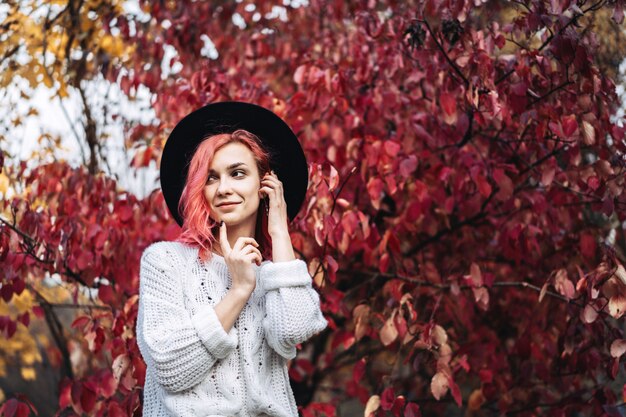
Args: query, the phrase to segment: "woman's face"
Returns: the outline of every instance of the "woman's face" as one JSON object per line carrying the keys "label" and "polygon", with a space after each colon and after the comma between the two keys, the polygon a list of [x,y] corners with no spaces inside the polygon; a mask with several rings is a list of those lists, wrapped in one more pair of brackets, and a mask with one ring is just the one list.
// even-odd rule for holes
{"label": "woman's face", "polygon": [[259,193],[260,185],[260,177],[257,166],[252,153],[247,146],[239,142],[231,142],[221,148],[216,152],[210,165],[206,184],[204,188],[204,195],[209,205],[211,212],[211,217],[218,222],[222,220],[229,226],[248,225],[254,230],[260,199]]}

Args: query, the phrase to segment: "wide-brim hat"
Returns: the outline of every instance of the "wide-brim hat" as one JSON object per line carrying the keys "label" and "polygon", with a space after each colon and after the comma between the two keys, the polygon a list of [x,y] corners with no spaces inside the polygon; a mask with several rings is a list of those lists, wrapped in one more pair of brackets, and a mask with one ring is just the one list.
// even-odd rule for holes
{"label": "wide-brim hat", "polygon": [[278,115],[263,107],[249,103],[232,101],[209,104],[190,113],[177,124],[171,133],[163,149],[160,168],[160,179],[161,187],[168,209],[178,224],[182,226],[184,217],[178,212],[178,205],[186,181],[189,164],[198,145],[207,137],[222,133],[231,133],[238,129],[244,129],[258,136],[263,146],[271,155],[270,165],[283,185],[284,195],[289,219],[293,220],[298,213],[303,203],[308,185],[308,166],[303,150],[294,132]]}

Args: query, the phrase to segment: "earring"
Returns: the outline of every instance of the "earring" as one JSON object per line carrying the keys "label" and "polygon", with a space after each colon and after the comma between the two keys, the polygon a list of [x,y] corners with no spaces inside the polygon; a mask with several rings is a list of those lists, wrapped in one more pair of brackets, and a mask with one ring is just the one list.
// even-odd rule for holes
{"label": "earring", "polygon": [[263,200],[265,201],[265,211],[267,216],[269,216],[269,204],[267,200]]}

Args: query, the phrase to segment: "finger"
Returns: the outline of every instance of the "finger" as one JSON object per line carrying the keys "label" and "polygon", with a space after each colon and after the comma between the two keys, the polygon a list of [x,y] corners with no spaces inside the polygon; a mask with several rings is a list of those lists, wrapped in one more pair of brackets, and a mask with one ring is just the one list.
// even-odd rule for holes
{"label": "finger", "polygon": [[260,188],[260,191],[263,191],[264,194],[271,198],[276,196],[277,195],[277,191],[275,188],[267,187],[269,186],[264,186]]}
{"label": "finger", "polygon": [[282,182],[275,177],[271,176],[266,176],[260,181],[263,183],[270,184],[276,186],[281,186],[282,184]]}
{"label": "finger", "polygon": [[241,237],[239,238],[238,238],[235,244],[232,249],[234,251],[240,252],[246,244],[251,244],[257,247],[260,245],[258,243],[254,238],[250,237]]}
{"label": "finger", "polygon": [[231,248],[227,237],[227,228],[225,224],[225,222],[221,221],[219,233],[220,233],[220,237],[219,241],[222,252],[225,256],[231,252]]}
{"label": "finger", "polygon": [[255,263],[258,265],[260,265],[262,261],[261,255],[256,253],[250,253],[244,258],[247,260],[251,263]]}
{"label": "finger", "polygon": [[267,181],[265,181],[261,183],[261,185],[260,189],[266,188],[267,190],[271,190],[275,192],[282,193],[282,191],[283,189],[281,184],[271,183]]}
{"label": "finger", "polygon": [[282,189],[278,189],[265,187],[259,188],[261,189],[263,193],[269,197],[271,203],[272,201],[280,203],[281,199],[283,196],[282,200],[284,200],[284,196],[282,193]]}
{"label": "finger", "polygon": [[259,249],[249,244],[242,249],[242,253],[245,255],[247,255],[250,253],[257,253],[260,257],[261,255],[261,253]]}

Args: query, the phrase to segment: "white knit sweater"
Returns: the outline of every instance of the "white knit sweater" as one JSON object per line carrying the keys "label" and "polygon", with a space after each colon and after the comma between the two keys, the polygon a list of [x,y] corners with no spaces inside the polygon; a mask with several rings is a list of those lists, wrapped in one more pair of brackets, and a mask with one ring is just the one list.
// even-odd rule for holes
{"label": "white knit sweater", "polygon": [[312,281],[304,261],[298,259],[284,262],[265,261],[259,266],[253,265],[257,279],[256,287],[229,333],[225,332],[213,308],[224,297],[231,285],[231,278],[223,257],[215,254],[207,263],[199,260],[197,248],[178,242],[163,241],[152,244],[142,254],[140,268],[140,290],[136,333],[139,349],[147,365],[143,402],[143,417],[187,416],[220,417],[255,417],[259,416],[298,417],[297,408],[289,382],[287,361],[296,355],[296,344],[303,342],[326,327],[327,323],[320,310],[319,294],[312,288]]}

